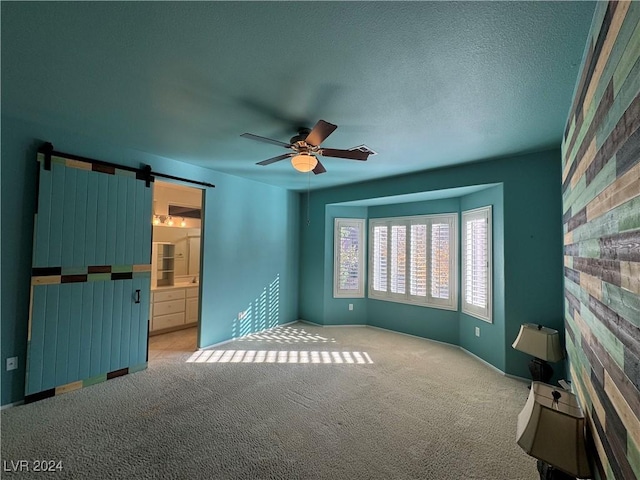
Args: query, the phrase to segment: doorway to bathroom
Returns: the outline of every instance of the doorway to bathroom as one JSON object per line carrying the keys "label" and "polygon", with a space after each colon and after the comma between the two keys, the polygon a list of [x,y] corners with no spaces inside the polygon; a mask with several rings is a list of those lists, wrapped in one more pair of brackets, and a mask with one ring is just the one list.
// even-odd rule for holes
{"label": "doorway to bathroom", "polygon": [[155,180],[154,184],[153,203],[152,265],[149,334],[149,362],[165,359],[178,359],[197,350],[200,318],[200,286],[202,257],[203,189]]}

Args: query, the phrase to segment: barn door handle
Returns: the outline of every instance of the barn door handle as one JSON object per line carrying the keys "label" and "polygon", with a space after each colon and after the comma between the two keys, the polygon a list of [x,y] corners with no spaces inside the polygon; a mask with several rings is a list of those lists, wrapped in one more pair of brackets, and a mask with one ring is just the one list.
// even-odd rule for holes
{"label": "barn door handle", "polygon": [[140,294],[141,290],[139,289],[138,288],[135,292],[135,303],[138,304],[140,303]]}

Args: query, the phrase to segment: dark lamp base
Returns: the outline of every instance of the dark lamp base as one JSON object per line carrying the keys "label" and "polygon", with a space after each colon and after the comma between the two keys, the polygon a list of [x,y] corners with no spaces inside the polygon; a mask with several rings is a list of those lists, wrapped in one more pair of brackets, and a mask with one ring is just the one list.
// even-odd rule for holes
{"label": "dark lamp base", "polygon": [[539,381],[548,384],[553,376],[553,369],[549,363],[544,360],[537,358],[535,358],[530,361],[529,366],[530,373],[533,381]]}
{"label": "dark lamp base", "polygon": [[537,468],[540,476],[540,480],[576,480],[576,477],[567,474],[561,471],[542,461],[538,460],[537,463]]}

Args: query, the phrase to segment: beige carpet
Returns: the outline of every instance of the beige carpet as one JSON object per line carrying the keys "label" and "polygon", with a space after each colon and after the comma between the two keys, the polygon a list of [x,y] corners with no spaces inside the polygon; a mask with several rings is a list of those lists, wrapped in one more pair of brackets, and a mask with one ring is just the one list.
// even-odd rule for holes
{"label": "beige carpet", "polygon": [[[2,411],[2,457],[4,470],[10,469],[12,460],[61,460],[63,470],[46,478],[111,479],[410,479],[537,480],[535,461],[522,452],[515,443],[516,419],[529,394],[525,383],[505,377],[457,348],[390,332],[365,327],[324,328],[298,323],[229,342],[216,349],[153,361],[148,370],[46,400]],[[41,472],[3,472],[2,478],[45,478]]]}

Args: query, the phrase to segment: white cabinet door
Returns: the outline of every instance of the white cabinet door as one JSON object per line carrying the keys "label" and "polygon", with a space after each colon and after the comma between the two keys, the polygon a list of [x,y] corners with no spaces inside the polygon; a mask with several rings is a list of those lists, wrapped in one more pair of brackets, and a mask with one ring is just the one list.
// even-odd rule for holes
{"label": "white cabinet door", "polygon": [[194,323],[198,322],[199,316],[199,297],[193,298],[187,298],[186,303],[186,323]]}

